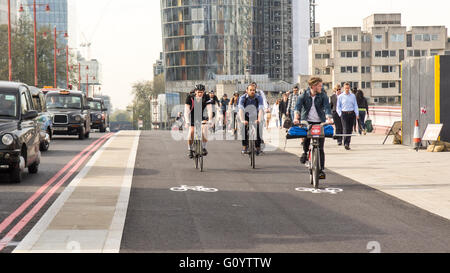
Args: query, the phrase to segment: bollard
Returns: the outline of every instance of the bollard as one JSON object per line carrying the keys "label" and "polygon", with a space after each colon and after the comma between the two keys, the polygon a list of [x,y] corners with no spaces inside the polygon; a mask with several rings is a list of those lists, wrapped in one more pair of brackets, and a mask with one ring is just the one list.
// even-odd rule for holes
{"label": "bollard", "polygon": [[415,121],[414,138],[414,142],[416,151],[418,152],[421,146],[420,130],[419,125],[419,121],[417,120]]}

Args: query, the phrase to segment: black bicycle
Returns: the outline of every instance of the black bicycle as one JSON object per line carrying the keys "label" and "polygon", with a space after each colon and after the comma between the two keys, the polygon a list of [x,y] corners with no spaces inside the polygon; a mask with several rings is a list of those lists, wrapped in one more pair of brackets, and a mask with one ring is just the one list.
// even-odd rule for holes
{"label": "black bicycle", "polygon": [[249,142],[248,152],[250,160],[250,166],[254,169],[256,169],[256,152],[257,154],[256,147],[256,140],[257,136],[256,131],[256,125],[248,125],[247,128],[249,131]]}
{"label": "black bicycle", "polygon": [[198,126],[200,122],[196,122],[195,130],[194,137],[195,135],[194,142],[194,156],[193,158],[195,163],[195,167],[196,169],[200,169],[200,172],[203,172],[204,164],[204,160],[202,142],[202,133],[201,135],[202,130],[202,126]]}

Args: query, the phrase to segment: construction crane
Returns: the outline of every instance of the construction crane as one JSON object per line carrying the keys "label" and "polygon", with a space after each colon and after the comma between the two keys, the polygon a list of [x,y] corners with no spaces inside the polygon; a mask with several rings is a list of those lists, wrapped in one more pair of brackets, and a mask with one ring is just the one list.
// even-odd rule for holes
{"label": "construction crane", "polygon": [[317,33],[316,32],[316,7],[317,5],[315,0],[309,0],[310,4],[310,36],[311,38],[315,38]]}

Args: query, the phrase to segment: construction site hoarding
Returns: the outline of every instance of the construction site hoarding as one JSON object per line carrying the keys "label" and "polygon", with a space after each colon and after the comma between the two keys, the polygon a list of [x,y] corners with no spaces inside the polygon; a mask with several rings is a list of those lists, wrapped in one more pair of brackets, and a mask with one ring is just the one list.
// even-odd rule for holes
{"label": "construction site hoarding", "polygon": [[413,144],[415,121],[418,120],[420,128],[420,137],[424,134],[428,124],[444,124],[441,136],[442,141],[450,142],[450,56],[432,56],[434,57],[415,58],[404,61],[402,65],[402,130],[403,144],[412,146]]}

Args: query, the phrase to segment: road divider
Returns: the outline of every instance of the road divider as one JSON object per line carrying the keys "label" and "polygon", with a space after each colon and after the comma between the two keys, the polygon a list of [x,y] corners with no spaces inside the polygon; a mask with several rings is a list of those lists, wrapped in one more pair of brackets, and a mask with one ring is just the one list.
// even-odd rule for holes
{"label": "road divider", "polygon": [[[58,181],[49,191],[7,234],[0,242],[0,251],[2,251],[14,238],[31,220],[57,191],[85,162],[89,158],[91,154],[95,152],[114,134],[110,133],[100,138],[90,145],[79,154],[73,158],[70,162],[43,186],[35,192],[35,194],[26,201],[14,212],[0,224],[0,233],[3,231],[18,217],[43,193],[65,173],[67,174]],[[71,168],[69,172],[65,172],[70,168]]]}

